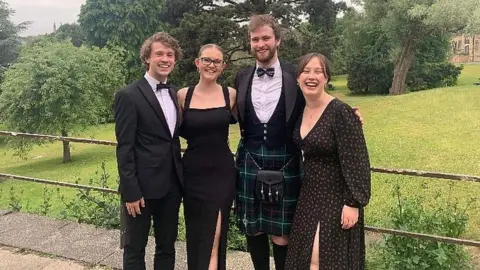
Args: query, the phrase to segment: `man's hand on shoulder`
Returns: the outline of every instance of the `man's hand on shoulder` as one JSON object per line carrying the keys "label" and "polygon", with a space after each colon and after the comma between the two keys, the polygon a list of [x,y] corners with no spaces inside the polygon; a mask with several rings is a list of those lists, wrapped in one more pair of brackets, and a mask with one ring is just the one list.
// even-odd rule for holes
{"label": "man's hand on shoulder", "polygon": [[355,114],[359,119],[362,125],[364,125],[364,118],[363,118],[359,109],[359,107],[352,107],[353,110]]}

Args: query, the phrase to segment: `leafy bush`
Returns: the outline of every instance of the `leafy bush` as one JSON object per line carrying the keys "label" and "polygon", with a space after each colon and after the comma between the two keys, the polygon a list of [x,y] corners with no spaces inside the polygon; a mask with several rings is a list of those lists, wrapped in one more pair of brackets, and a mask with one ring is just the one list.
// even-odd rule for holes
{"label": "leafy bush", "polygon": [[407,77],[407,83],[409,91],[416,91],[440,87],[453,86],[457,84],[457,80],[464,66],[456,66],[450,63],[445,62],[443,63],[425,63],[421,65],[414,67]]}
{"label": "leafy bush", "polygon": [[[65,209],[60,214],[61,217],[67,219],[72,219],[80,223],[93,224],[97,226],[109,228],[120,228],[120,223],[119,216],[121,206],[118,194],[79,189],[76,194],[76,198],[71,201],[67,201],[64,195],[59,195],[62,201],[65,205]],[[108,184],[110,176],[105,169],[105,163],[101,162],[101,172],[95,171],[95,178],[90,178],[88,185],[97,186],[104,188],[110,188]]]}
{"label": "leafy bush", "polygon": [[229,223],[229,231],[227,237],[227,245],[228,249],[244,251],[246,251],[246,238],[243,233],[242,234],[236,225],[235,218],[235,214],[232,212],[230,216]]}
{"label": "leafy bush", "polygon": [[[60,194],[60,197],[66,207],[60,214],[61,218],[72,220],[82,223],[92,224],[101,227],[120,229],[120,202],[118,194],[107,193],[87,190],[78,190],[76,194],[76,198],[70,201],[66,199],[64,195]],[[233,213],[230,217],[230,229],[228,235],[228,248],[238,250],[246,250],[246,241],[244,236],[239,231],[235,224]],[[100,171],[95,172],[95,177],[90,179],[88,185],[106,188],[112,188],[108,185],[110,176],[105,169],[105,163],[102,162]],[[182,207],[179,216],[179,229],[178,240],[185,241],[185,224]],[[44,204],[40,208],[40,213],[48,212],[50,206],[50,193],[44,190]],[[19,195],[14,195],[12,201],[11,206],[17,208],[21,208]]]}
{"label": "leafy bush", "polygon": [[[56,190],[65,207],[60,213],[59,217],[65,219],[111,229],[116,229],[120,228],[120,202],[118,194],[79,189],[77,190],[76,197],[72,199],[67,199],[65,195],[60,193],[60,189],[58,187]],[[43,200],[41,205],[34,209],[30,209],[29,201],[24,205],[22,204],[23,194],[23,188],[19,192],[13,187],[10,188],[9,197],[9,208],[13,211],[25,211],[46,216],[50,212],[52,205],[53,190],[48,188],[46,184],[43,193]],[[227,238],[228,249],[246,251],[246,237],[240,232],[235,223],[235,217],[233,213],[230,215],[229,230]],[[95,176],[89,179],[88,185],[105,188],[112,188],[109,184],[110,175],[106,171],[104,162],[102,162],[100,170],[95,172]],[[186,235],[185,220],[183,214],[183,208],[180,208],[179,220],[178,241],[186,241],[185,233]],[[3,193],[0,188],[0,200]],[[75,181],[78,185],[79,180]]]}
{"label": "leafy bush", "polygon": [[[453,185],[451,183],[449,193],[446,195],[439,193],[433,199],[429,198],[430,205],[426,205],[426,199],[420,196],[405,198],[401,198],[400,187],[397,182],[393,193],[398,202],[397,207],[392,207],[390,213],[390,219],[395,229],[450,237],[459,238],[465,234],[468,221],[468,216],[466,212],[468,208],[475,199],[471,199],[467,205],[463,208],[459,207],[459,202],[451,197]],[[469,256],[462,246],[451,244],[423,240],[399,236],[389,235],[384,237],[384,242],[380,247],[374,248],[374,255],[369,257],[372,265],[384,265],[384,269],[410,269],[421,270],[426,269],[447,270],[462,270],[473,269]]]}
{"label": "leafy bush", "polygon": [[37,213],[44,216],[48,215],[52,206],[51,199],[52,199],[53,191],[54,190],[49,189],[46,184],[44,187],[43,196],[43,201],[39,208],[37,209]]}
{"label": "leafy bush", "polygon": [[22,202],[23,193],[24,191],[22,187],[20,191],[18,194],[17,194],[13,186],[11,186],[9,194],[10,194],[9,201],[10,199],[9,206],[10,210],[18,212],[21,211],[22,207],[21,200]]}

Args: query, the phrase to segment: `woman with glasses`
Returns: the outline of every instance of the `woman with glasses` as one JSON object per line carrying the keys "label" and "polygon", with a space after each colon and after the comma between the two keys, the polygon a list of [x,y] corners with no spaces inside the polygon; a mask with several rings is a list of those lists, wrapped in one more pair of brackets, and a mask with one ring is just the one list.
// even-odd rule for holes
{"label": "woman with glasses", "polygon": [[226,66],[224,62],[222,49],[214,44],[208,44],[201,47],[198,58],[194,60],[199,72],[200,78],[197,84],[178,91],[178,99],[183,112],[183,121],[180,130],[180,135],[186,139],[188,145],[183,157],[184,179],[184,213],[186,225],[187,259],[189,270],[199,270],[226,269],[226,244],[230,210],[235,192],[235,179],[236,173],[233,156],[228,143],[229,126],[232,118],[232,109],[235,105],[236,93],[234,89],[218,84],[217,80]]}

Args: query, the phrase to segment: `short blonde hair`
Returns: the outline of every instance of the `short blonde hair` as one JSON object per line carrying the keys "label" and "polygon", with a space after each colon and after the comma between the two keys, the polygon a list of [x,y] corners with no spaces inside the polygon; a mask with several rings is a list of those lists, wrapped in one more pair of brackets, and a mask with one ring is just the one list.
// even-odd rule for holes
{"label": "short blonde hair", "polygon": [[145,69],[148,70],[149,68],[149,63],[147,63],[147,60],[150,56],[153,42],[161,42],[165,45],[173,50],[175,54],[175,61],[179,61],[183,55],[179,42],[168,34],[164,32],[158,32],[153,35],[144,41],[143,45],[141,46],[140,53],[140,58],[143,64]]}

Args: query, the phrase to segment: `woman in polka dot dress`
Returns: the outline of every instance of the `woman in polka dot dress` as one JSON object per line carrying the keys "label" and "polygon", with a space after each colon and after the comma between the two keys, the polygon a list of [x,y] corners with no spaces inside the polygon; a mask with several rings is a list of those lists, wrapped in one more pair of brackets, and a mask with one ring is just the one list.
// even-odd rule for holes
{"label": "woman in polka dot dress", "polygon": [[287,270],[340,269],[350,270],[365,269],[365,251],[363,209],[368,203],[370,195],[370,167],[367,149],[360,121],[349,106],[325,92],[324,87],[330,79],[330,70],[326,58],[320,54],[308,54],[301,58],[298,67],[297,80],[306,100],[306,106],[294,132],[294,142],[304,153],[304,177],[294,218],[286,265]]}

